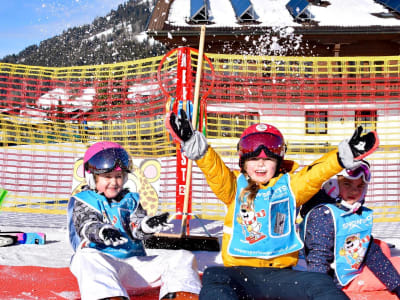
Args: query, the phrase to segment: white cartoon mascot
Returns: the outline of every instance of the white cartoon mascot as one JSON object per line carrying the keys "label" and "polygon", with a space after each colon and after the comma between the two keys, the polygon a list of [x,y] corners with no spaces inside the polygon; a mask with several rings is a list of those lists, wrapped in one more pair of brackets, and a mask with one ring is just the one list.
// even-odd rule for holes
{"label": "white cartoon mascot", "polygon": [[242,203],[240,207],[240,212],[237,217],[238,224],[241,224],[244,231],[246,230],[248,234],[246,237],[247,242],[254,243],[266,237],[261,231],[262,224],[256,219],[267,216],[264,209],[256,213],[253,206],[246,203]]}

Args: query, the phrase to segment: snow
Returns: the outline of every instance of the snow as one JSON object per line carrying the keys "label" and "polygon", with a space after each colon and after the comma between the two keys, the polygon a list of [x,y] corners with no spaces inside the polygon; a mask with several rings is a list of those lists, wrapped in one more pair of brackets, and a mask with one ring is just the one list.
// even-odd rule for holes
{"label": "snow", "polygon": [[37,101],[37,105],[43,108],[49,108],[53,106],[55,107],[60,104],[58,103],[61,102],[66,101],[69,97],[64,89],[60,88],[56,88],[41,96]]}
{"label": "snow", "polygon": [[[43,245],[25,244],[21,244],[5,247],[0,247],[0,265],[19,266],[36,266],[60,268],[69,266],[70,261],[73,251],[69,243],[67,227],[67,219],[65,215],[41,215],[25,213],[9,213],[0,211],[0,231],[9,231],[38,232],[46,234],[46,243]],[[219,252],[195,251],[195,255],[197,259],[199,270],[202,271],[208,266],[215,265],[221,265],[222,261]],[[215,221],[206,224],[207,230],[210,234],[221,237],[222,231],[222,223]],[[193,235],[206,235],[201,226],[194,221],[193,224]],[[154,255],[174,250],[152,249],[147,249],[147,255]],[[180,229],[180,221],[174,220],[174,233],[178,233]]]}
{"label": "snow", "polygon": [[5,247],[0,247],[0,265],[19,266],[25,266],[27,265],[49,267],[68,267],[71,256],[73,253],[72,249],[67,242],[67,234],[65,228],[54,228],[32,227],[17,227],[9,226],[11,227],[1,228],[2,231],[13,231],[36,232],[41,232],[46,234],[46,244],[42,245],[16,245]]}
{"label": "snow", "polygon": [[[400,20],[395,18],[378,18],[371,13],[387,13],[388,9],[372,0],[329,0],[331,4],[326,7],[313,5],[309,5],[307,9],[315,16],[314,20],[318,22],[319,26],[372,26],[376,25],[387,26],[400,26]],[[259,18],[257,20],[261,24],[249,25],[259,27],[263,26],[272,27],[299,26],[293,19],[286,7],[288,0],[251,0],[254,9]],[[238,23],[233,9],[230,0],[210,0],[210,7],[213,24],[206,25],[209,27],[237,27],[242,25]],[[186,0],[175,0],[172,4],[168,21],[173,25],[178,26],[189,26],[186,22],[190,15],[190,1]]]}
{"label": "snow", "polygon": [[[71,95],[72,93],[62,88],[56,88],[51,90],[40,97],[36,100],[36,105],[42,109],[49,109],[53,107],[57,107],[59,105],[64,106],[64,111],[67,112],[72,111],[76,109],[80,109],[82,111],[89,111],[92,107],[92,102],[96,94],[95,88],[90,87],[82,90],[82,94],[76,97],[76,99]],[[46,118],[47,114],[44,112],[42,112],[41,116]],[[29,114],[32,114],[31,110]]]}
{"label": "snow", "polygon": [[109,29],[94,35],[88,38],[89,41],[91,41],[95,39],[95,38],[99,38],[99,39],[103,36],[111,35],[113,32],[113,28],[111,28]]}
{"label": "snow", "polygon": [[[5,247],[0,247],[0,265],[19,266],[36,266],[60,268],[69,266],[71,256],[73,255],[73,249],[69,246],[66,215],[54,215],[20,214],[4,212],[0,212],[0,231],[9,231],[40,232],[46,234],[46,243],[43,245],[27,245],[22,244]],[[219,252],[198,251],[194,251],[198,264],[199,270],[204,271],[206,267],[216,265],[222,265],[222,259]],[[216,236],[221,240],[223,223],[219,221],[210,221],[204,223],[207,230],[212,236]],[[374,235],[375,238],[380,238],[386,242],[395,246],[391,251],[393,256],[400,256],[400,238],[381,237]],[[195,235],[208,236],[199,222],[191,221],[191,235]],[[174,250],[152,249],[146,249],[149,255],[154,255]],[[174,220],[174,232],[178,233],[180,229],[180,221]],[[300,261],[298,269],[304,269],[304,262]]]}

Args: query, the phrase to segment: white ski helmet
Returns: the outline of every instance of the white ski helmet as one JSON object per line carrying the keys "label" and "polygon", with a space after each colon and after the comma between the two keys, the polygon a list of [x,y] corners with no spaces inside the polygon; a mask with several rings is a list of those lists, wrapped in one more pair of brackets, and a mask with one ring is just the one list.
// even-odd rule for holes
{"label": "white ski helmet", "polygon": [[371,175],[370,166],[368,162],[364,160],[361,160],[359,165],[352,169],[345,169],[324,183],[322,187],[328,195],[332,198],[337,199],[337,201],[341,201],[339,193],[338,176],[342,176],[353,181],[362,177],[365,184],[364,190],[359,202],[361,205],[364,203],[366,194],[367,193],[368,185],[371,179]]}

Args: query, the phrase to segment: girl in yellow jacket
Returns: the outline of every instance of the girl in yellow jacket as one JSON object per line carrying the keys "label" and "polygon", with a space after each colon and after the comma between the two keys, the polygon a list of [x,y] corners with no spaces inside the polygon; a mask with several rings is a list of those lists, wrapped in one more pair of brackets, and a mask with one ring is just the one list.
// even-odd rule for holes
{"label": "girl in yellow jacket", "polygon": [[310,165],[295,173],[298,166],[295,162],[284,160],[285,146],[284,138],[278,129],[268,124],[255,124],[246,129],[240,137],[238,148],[240,172],[230,170],[216,152],[208,145],[205,137],[199,132],[193,130],[185,112],[181,109],[179,117],[170,112],[166,118],[166,126],[175,140],[181,144],[183,152],[188,158],[194,160],[205,176],[210,187],[216,195],[227,207],[222,244],[222,255],[224,266],[207,267],[203,275],[203,285],[199,299],[215,300],[250,299],[348,299],[346,295],[335,286],[331,278],[326,274],[296,271],[291,268],[296,265],[298,258],[298,251],[304,246],[295,229],[296,208],[302,205],[320,190],[322,183],[345,168],[351,168],[358,164],[358,160],[373,152],[377,148],[378,140],[375,131],[361,136],[362,128],[357,129],[350,140],[345,140],[340,143],[337,150],[328,153]]}

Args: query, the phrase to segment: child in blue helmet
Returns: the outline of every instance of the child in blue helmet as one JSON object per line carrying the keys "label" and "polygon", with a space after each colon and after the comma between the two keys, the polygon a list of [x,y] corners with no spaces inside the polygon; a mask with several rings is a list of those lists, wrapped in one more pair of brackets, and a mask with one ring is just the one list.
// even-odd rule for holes
{"label": "child in blue helmet", "polygon": [[170,227],[167,221],[168,214],[164,214],[152,217],[147,216],[139,201],[139,195],[123,187],[131,170],[131,160],[128,154],[119,144],[111,142],[98,142],[89,147],[84,156],[85,179],[87,184],[82,191],[72,196],[68,204],[69,234],[71,244],[75,252],[71,261],[70,269],[77,279],[82,300],[99,299],[129,299],[129,293],[142,290],[150,287],[160,286],[160,299],[179,299],[183,297],[196,299],[201,286],[196,263],[194,255],[187,250],[173,250],[164,255],[147,256],[143,243],[144,239]]}
{"label": "child in blue helmet", "polygon": [[[302,206],[300,213],[304,220],[301,225],[302,233],[305,243],[304,252],[308,271],[324,273],[331,275],[338,288],[342,289],[349,286],[353,281],[357,282],[356,291],[360,289],[372,291],[372,287],[367,286],[377,279],[386,286],[387,299],[391,297],[390,292],[400,297],[400,276],[389,258],[385,256],[381,248],[374,242],[371,234],[372,230],[372,210],[363,206],[371,176],[370,164],[363,159],[360,164],[354,168],[345,169],[324,183],[321,190],[308,202]],[[376,277],[372,275],[368,277],[362,276],[363,280],[358,281],[364,269],[364,265],[368,267]]]}

